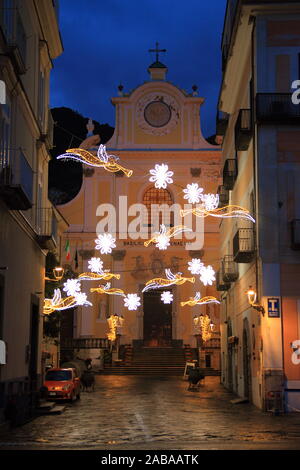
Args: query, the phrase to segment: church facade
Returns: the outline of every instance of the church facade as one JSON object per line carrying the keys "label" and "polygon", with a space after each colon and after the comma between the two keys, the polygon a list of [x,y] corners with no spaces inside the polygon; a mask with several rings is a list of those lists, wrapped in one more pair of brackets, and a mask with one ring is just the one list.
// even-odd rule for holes
{"label": "church facade", "polygon": [[[166,278],[165,269],[170,269],[173,274],[180,272],[186,277],[193,277],[188,268],[188,262],[199,257],[203,263],[217,269],[219,262],[219,222],[212,218],[202,219],[191,216],[180,219],[180,208],[184,209],[185,200],[183,190],[188,184],[196,183],[204,189],[204,193],[216,193],[220,180],[220,147],[209,144],[202,136],[200,122],[200,109],[205,99],[199,97],[195,86],[190,94],[166,80],[167,68],[157,60],[148,69],[150,80],[139,86],[130,93],[125,93],[119,86],[119,96],[111,99],[116,111],[115,133],[106,145],[107,153],[118,156],[123,167],[133,170],[133,175],[128,177],[123,173],[110,173],[101,168],[84,169],[82,189],[74,199],[60,208],[70,227],[64,238],[70,242],[72,258],[78,253],[78,273],[88,272],[88,259],[100,256],[105,268],[121,277],[112,281],[112,287],[124,289],[125,293],[136,293],[141,299],[141,305],[137,310],[131,311],[125,308],[122,296],[90,293],[89,289],[98,285],[95,281],[82,281],[82,290],[87,292],[93,306],[81,308],[74,312],[74,338],[105,338],[108,331],[107,318],[112,314],[122,315],[125,319],[120,338],[120,344],[132,344],[136,342],[151,346],[159,346],[187,344],[196,347],[197,341],[193,319],[195,315],[208,313],[215,325],[215,336],[219,334],[219,306],[215,304],[199,307],[181,306],[181,302],[186,301],[199,290],[202,297],[208,295],[219,297],[214,284],[205,287],[195,275],[195,283],[187,282],[183,285],[169,288],[175,300],[170,304],[164,304],[160,298],[161,290],[142,292],[147,281],[157,277]],[[152,242],[147,248],[143,245],[159,227],[161,222],[167,226],[192,224],[193,232],[184,234],[172,239],[167,250],[159,250]],[[173,173],[173,182],[164,189],[158,189],[149,179],[151,169],[162,163],[166,164]],[[116,239],[116,245],[111,254],[102,255],[94,249],[97,233],[112,232]]]}

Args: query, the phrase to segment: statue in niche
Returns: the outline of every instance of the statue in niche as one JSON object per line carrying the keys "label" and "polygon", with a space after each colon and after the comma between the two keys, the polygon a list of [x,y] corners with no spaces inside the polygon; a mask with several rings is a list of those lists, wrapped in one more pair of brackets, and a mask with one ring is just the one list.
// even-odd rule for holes
{"label": "statue in niche", "polygon": [[171,259],[171,271],[174,272],[179,272],[180,270],[180,261],[184,258],[180,258],[176,256],[173,256]]}
{"label": "statue in niche", "polygon": [[136,264],[132,273],[131,274],[132,277],[136,279],[141,280],[146,279],[148,276],[148,270],[146,265],[144,262],[144,257],[139,255],[140,256],[133,257],[134,260],[135,258],[135,262]]}
{"label": "statue in niche", "polygon": [[153,274],[155,275],[159,275],[163,274],[165,269],[165,265],[164,256],[158,248],[156,248],[152,253],[150,256],[152,261],[151,262],[151,269]]}

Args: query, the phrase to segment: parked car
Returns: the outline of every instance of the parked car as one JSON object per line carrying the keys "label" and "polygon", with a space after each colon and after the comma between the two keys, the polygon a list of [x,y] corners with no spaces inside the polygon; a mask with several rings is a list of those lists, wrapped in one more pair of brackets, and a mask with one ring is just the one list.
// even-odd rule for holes
{"label": "parked car", "polygon": [[62,400],[66,399],[72,402],[80,398],[80,379],[77,374],[75,368],[51,368],[46,373],[45,380],[43,385],[43,389],[46,390],[47,388],[47,393],[48,399]]}

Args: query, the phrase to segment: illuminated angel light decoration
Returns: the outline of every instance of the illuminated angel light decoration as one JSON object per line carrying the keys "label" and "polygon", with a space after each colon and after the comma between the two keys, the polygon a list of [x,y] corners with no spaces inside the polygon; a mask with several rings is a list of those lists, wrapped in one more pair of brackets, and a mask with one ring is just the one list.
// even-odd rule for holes
{"label": "illuminated angel light decoration", "polygon": [[109,282],[104,285],[101,285],[96,288],[92,288],[91,287],[90,292],[95,292],[100,294],[117,295],[125,296],[125,294],[123,290],[118,288],[111,288],[111,282],[110,284]]}
{"label": "illuminated angel light decoration", "polygon": [[124,306],[128,308],[128,310],[137,310],[137,308],[141,305],[140,300],[141,300],[139,296],[138,295],[134,293],[135,294],[127,294],[124,298]]}
{"label": "illuminated angel light decoration", "polygon": [[173,183],[173,179],[171,177],[173,176],[174,172],[170,171],[168,167],[168,165],[164,164],[158,165],[160,164],[156,164],[154,169],[149,170],[151,175],[152,175],[149,179],[150,182],[154,182],[155,184],[155,188],[160,189],[166,189],[167,185]]}
{"label": "illuminated angel light decoration", "polygon": [[144,292],[162,287],[167,287],[173,285],[181,285],[187,282],[195,283],[195,278],[193,277],[191,278],[183,277],[181,272],[178,272],[178,273],[174,275],[170,270],[171,269],[166,269],[165,271],[167,279],[161,278],[155,278],[147,282],[142,292]]}
{"label": "illuminated angel light decoration", "polygon": [[86,150],[79,148],[68,149],[65,153],[58,156],[57,159],[70,159],[75,160],[87,165],[94,167],[102,167],[106,170],[110,172],[117,172],[121,171],[128,177],[132,176],[133,171],[125,168],[121,166],[118,162],[119,158],[116,156],[107,154],[106,146],[100,144],[97,152],[97,156]]}
{"label": "illuminated angel light decoration", "polygon": [[103,233],[105,234],[99,234],[97,239],[95,241],[96,245],[95,249],[100,251],[102,255],[103,254],[108,254],[112,252],[112,249],[116,247],[116,243],[115,245],[116,240],[112,235],[108,233]]}
{"label": "illuminated angel light decoration", "polygon": [[85,272],[79,275],[77,279],[84,280],[104,280],[108,281],[112,279],[120,279],[120,274],[116,274],[110,273],[110,270],[103,270],[103,263],[100,258],[91,258],[88,263],[88,265],[92,272]]}
{"label": "illuminated angel light decoration", "polygon": [[169,245],[170,247],[170,239],[180,233],[188,232],[193,230],[189,228],[182,225],[179,225],[175,227],[173,227],[168,230],[164,224],[160,224],[160,232],[154,234],[154,236],[150,239],[145,242],[144,241],[144,246],[147,247],[152,243],[156,243],[156,247],[160,250],[166,250]]}
{"label": "illuminated angel light decoration", "polygon": [[87,297],[85,293],[80,292],[76,292],[76,295],[71,295],[65,298],[62,298],[60,289],[55,289],[52,299],[44,299],[43,314],[48,315],[56,311],[64,310],[75,307],[80,306],[92,306],[91,302],[87,301]]}
{"label": "illuminated angel light decoration", "polygon": [[212,335],[213,324],[209,316],[208,315],[204,315],[200,314],[202,315],[195,316],[193,320],[195,329],[199,335],[200,333],[204,342],[205,342],[210,339],[211,339]]}
{"label": "illuminated angel light decoration", "polygon": [[117,336],[117,328],[122,328],[124,324],[124,318],[125,317],[114,314],[107,319],[107,320],[109,328],[109,332],[107,334],[109,341],[113,342],[116,340]]}
{"label": "illuminated angel light decoration", "polygon": [[202,196],[203,188],[199,187],[197,183],[191,183],[193,184],[188,184],[184,190],[183,189],[184,194],[185,192],[184,199],[187,199],[190,204],[200,203],[201,199],[202,201]]}
{"label": "illuminated angel light decoration", "polygon": [[169,291],[164,291],[161,295],[161,301],[165,304],[171,304],[173,300],[173,294]]}
{"label": "illuminated angel light decoration", "polygon": [[189,214],[192,213],[198,217],[202,217],[204,218],[210,216],[220,218],[239,218],[250,221],[255,223],[255,219],[253,218],[248,210],[240,206],[234,205],[229,205],[221,208],[211,209],[213,210],[207,210],[204,206],[191,209],[181,210],[180,213],[181,216],[184,217]]}
{"label": "illuminated angel light decoration", "polygon": [[220,303],[215,297],[211,296],[206,296],[201,298],[201,296],[200,292],[196,292],[196,293],[195,297],[191,297],[188,301],[185,301],[181,302],[181,306],[186,306],[186,305],[190,306],[201,305],[212,303],[220,304]]}

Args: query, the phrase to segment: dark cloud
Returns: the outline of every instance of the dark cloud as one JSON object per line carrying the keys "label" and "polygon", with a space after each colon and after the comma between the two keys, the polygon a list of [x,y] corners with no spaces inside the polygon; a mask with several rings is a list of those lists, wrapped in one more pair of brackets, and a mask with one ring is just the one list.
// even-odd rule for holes
{"label": "dark cloud", "polygon": [[114,126],[114,109],[109,99],[117,94],[117,87],[120,82],[124,85],[124,91],[129,91],[148,79],[147,67],[155,58],[147,49],[155,47],[155,42],[159,41],[161,47],[167,49],[167,53],[161,55],[161,60],[169,67],[168,79],[181,88],[191,91],[191,85],[198,84],[199,94],[207,99],[202,114],[202,127],[205,137],[215,132],[215,115],[221,75],[221,63],[220,44],[226,0],[189,0],[185,2],[181,0],[61,0],[60,11],[60,27],[64,45],[64,54],[55,61],[51,79],[51,105],[56,107],[67,106],[102,123],[108,123]]}

